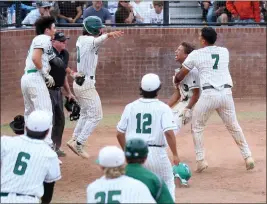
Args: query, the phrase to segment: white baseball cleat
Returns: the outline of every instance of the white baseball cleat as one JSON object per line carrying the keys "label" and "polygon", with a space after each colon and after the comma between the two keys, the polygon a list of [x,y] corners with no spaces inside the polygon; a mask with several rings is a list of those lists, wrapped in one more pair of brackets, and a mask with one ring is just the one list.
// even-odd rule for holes
{"label": "white baseball cleat", "polygon": [[249,157],[245,159],[246,167],[247,170],[252,170],[255,166],[255,165],[254,161],[252,157]]}
{"label": "white baseball cleat", "polygon": [[202,159],[204,160],[201,160],[197,161],[197,167],[196,171],[197,173],[201,173],[203,171],[208,168],[208,164],[206,160]]}

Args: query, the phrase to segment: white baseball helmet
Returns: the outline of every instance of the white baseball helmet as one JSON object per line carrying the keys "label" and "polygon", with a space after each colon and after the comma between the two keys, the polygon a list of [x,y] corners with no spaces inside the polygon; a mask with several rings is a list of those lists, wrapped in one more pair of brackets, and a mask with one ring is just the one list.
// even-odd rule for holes
{"label": "white baseball helmet", "polygon": [[159,88],[161,83],[158,75],[157,75],[153,73],[151,73],[144,75],[142,78],[141,83],[141,87],[143,91],[150,92],[154,91]]}
{"label": "white baseball helmet", "polygon": [[123,150],[119,148],[116,146],[106,146],[100,150],[99,155],[97,161],[97,162],[100,166],[109,168],[118,167],[124,164],[125,162],[125,156]]}
{"label": "white baseball helmet", "polygon": [[49,113],[44,111],[38,110],[37,111],[33,111],[29,116],[26,123],[26,127],[30,130],[36,132],[43,132],[47,130],[51,127],[52,123],[52,118]]}

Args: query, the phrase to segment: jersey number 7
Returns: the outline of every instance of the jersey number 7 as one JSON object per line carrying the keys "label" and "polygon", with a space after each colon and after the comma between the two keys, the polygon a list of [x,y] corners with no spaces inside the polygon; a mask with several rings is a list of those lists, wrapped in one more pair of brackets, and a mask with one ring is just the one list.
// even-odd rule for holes
{"label": "jersey number 7", "polygon": [[219,55],[217,54],[213,54],[211,55],[212,59],[215,59],[215,62],[213,66],[213,69],[218,69]]}

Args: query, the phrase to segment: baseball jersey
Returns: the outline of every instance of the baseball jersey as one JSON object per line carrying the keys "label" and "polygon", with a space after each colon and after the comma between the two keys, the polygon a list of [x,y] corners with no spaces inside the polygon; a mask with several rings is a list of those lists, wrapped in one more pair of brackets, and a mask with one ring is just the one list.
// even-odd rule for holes
{"label": "baseball jersey", "polygon": [[3,136],[1,138],[1,192],[12,193],[17,193],[29,195],[33,195],[38,197],[42,197],[44,192],[43,183],[44,181],[48,183],[56,181],[61,178],[61,174],[60,167],[57,155],[43,140],[32,139],[24,135],[20,136],[13,136],[15,137]]}
{"label": "baseball jersey", "polygon": [[[192,89],[199,88],[200,88],[199,80],[199,76],[197,68],[193,68],[185,77],[180,83],[179,86],[180,95],[181,95],[180,101],[188,101],[190,100],[187,100],[191,98],[193,94]],[[175,71],[176,73],[179,71]]]}
{"label": "baseball jersey", "polygon": [[173,114],[171,108],[166,104],[157,99],[147,99],[141,98],[131,103],[126,106],[117,127],[118,132],[126,133],[126,140],[133,138],[141,138],[151,145],[166,145],[166,141],[164,135],[165,131],[178,129],[174,121]]}
{"label": "baseball jersey", "polygon": [[95,76],[96,69],[98,61],[98,50],[100,46],[107,38],[107,34],[105,34],[98,37],[96,38],[92,36],[88,36],[84,35],[85,36],[79,36],[79,37],[76,43],[77,55],[77,71],[84,74],[86,76]]}
{"label": "baseball jersey", "polygon": [[87,186],[87,203],[156,203],[151,194],[148,188],[143,183],[139,181],[124,175],[114,179],[108,179],[104,176],[103,176]]}
{"label": "baseball jersey", "polygon": [[198,68],[201,87],[206,86],[210,86],[211,84],[214,88],[219,89],[223,89],[223,85],[226,84],[233,86],[232,79],[229,70],[229,52],[227,48],[220,47],[216,46],[209,46],[202,48],[191,52],[186,59],[183,64],[184,67],[190,70],[191,70],[195,67]]}
{"label": "baseball jersey", "polygon": [[142,166],[141,164],[128,164],[126,167],[126,175],[142,182],[147,186],[151,193],[151,194],[157,203],[174,203],[174,202],[165,182],[158,176]]}
{"label": "baseball jersey", "polygon": [[50,67],[49,61],[55,57],[55,55],[53,51],[51,40],[51,37],[47,35],[42,34],[35,37],[33,40],[29,50],[28,53],[26,60],[26,64],[25,71],[35,69],[35,65],[32,60],[32,57],[34,49],[39,49],[37,48],[43,49],[42,60],[42,69],[47,72],[49,72],[51,68]]}

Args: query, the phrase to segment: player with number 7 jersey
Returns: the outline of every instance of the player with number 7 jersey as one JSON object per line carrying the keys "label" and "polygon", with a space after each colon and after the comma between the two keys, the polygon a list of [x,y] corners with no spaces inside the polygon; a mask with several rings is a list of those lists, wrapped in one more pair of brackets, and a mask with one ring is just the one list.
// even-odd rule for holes
{"label": "player with number 7 jersey", "polygon": [[182,65],[182,69],[175,75],[175,82],[177,86],[191,70],[195,67],[198,69],[199,73],[200,83],[202,91],[201,95],[195,106],[192,117],[192,130],[196,156],[197,166],[196,171],[200,173],[208,167],[208,163],[205,159],[202,135],[207,121],[213,112],[216,111],[224,123],[227,129],[234,139],[240,150],[246,165],[246,169],[249,170],[254,168],[254,161],[251,156],[251,152],[248,145],[242,130],[238,122],[235,110],[235,107],[231,89],[233,84],[229,69],[229,52],[227,48],[216,46],[215,43],[217,39],[217,32],[211,27],[204,27],[199,34],[199,40],[202,47],[201,49],[195,50],[190,53]]}
{"label": "player with number 7 jersey", "polygon": [[175,201],[175,188],[174,177],[172,171],[172,165],[168,157],[166,149],[168,144],[173,154],[173,163],[178,166],[179,162],[179,159],[176,147],[176,141],[174,132],[177,128],[171,108],[166,104],[156,98],[159,90],[161,89],[161,83],[158,75],[150,73],[143,76],[141,83],[141,94],[143,97],[131,103],[126,106],[117,127],[117,138],[122,148],[124,149],[126,140],[127,141],[134,138],[142,138],[148,145],[149,151],[147,159],[143,166],[145,167],[161,177],[165,181],[174,201]]}

